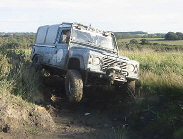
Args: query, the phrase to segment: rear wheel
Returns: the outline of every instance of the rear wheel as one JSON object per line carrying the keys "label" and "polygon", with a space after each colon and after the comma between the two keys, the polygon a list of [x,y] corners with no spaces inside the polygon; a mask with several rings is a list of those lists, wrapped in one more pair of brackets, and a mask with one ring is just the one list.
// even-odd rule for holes
{"label": "rear wheel", "polygon": [[82,77],[79,71],[75,70],[68,70],[68,73],[67,71],[65,82],[66,94],[69,100],[69,102],[74,103],[80,102],[82,98],[83,94],[83,84]]}
{"label": "rear wheel", "polygon": [[40,61],[39,56],[36,55],[36,57],[35,55],[32,61],[32,65],[31,65],[35,70],[36,72],[41,71],[42,67],[40,63]]}
{"label": "rear wheel", "polygon": [[135,81],[130,81],[126,83],[125,84],[125,90],[128,94],[130,96],[134,98],[135,98]]}

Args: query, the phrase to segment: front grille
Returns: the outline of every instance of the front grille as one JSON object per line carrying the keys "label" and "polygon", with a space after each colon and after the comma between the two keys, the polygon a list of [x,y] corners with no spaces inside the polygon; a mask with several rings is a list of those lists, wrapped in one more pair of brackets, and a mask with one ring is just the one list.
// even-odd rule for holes
{"label": "front grille", "polygon": [[128,75],[128,72],[126,70],[127,66],[127,62],[123,61],[120,61],[116,58],[108,56],[104,56],[102,60],[103,60],[103,64],[102,69],[105,73],[107,69],[111,66],[113,66],[114,63],[115,65],[120,67],[121,69],[121,73],[126,76]]}

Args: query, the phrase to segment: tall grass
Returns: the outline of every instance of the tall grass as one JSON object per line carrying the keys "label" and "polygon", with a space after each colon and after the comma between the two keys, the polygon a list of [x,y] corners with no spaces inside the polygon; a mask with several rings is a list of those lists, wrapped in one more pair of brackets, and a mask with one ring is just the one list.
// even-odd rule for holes
{"label": "tall grass", "polygon": [[10,93],[20,97],[25,100],[31,102],[38,103],[42,102],[44,98],[40,90],[42,83],[41,85],[39,74],[35,72],[35,70],[29,65],[31,65],[29,57],[30,57],[30,50],[18,49],[13,50],[13,49],[7,50],[9,49],[1,49],[0,52],[0,87],[1,93]]}
{"label": "tall grass", "polygon": [[183,86],[183,56],[182,52],[155,52],[151,50],[146,50],[144,51],[121,51],[120,54],[124,56],[127,56],[132,59],[136,60],[140,62],[140,82],[144,84],[152,85],[153,84],[169,86],[182,88]]}
{"label": "tall grass", "polygon": [[[175,138],[175,136],[179,136],[183,137],[182,127],[183,123],[183,108],[182,110],[183,102],[183,54],[180,52],[155,52],[151,50],[146,50],[144,51],[121,51],[120,54],[124,56],[127,56],[132,59],[136,60],[140,62],[140,79],[137,83],[137,92],[140,97],[144,98],[142,102],[137,103],[135,110],[132,114],[131,119],[131,123],[130,125],[132,130],[141,136],[148,139],[150,134],[151,135],[163,138]],[[143,120],[140,119],[142,116]]]}

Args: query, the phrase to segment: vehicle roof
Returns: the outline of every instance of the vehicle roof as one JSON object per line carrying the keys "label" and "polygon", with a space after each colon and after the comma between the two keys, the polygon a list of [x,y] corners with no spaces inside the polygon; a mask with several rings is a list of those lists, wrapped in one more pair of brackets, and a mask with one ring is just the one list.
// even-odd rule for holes
{"label": "vehicle roof", "polygon": [[101,30],[93,27],[84,25],[79,23],[70,23],[64,22],[60,24],[48,25],[41,26],[38,28],[37,35],[35,43],[40,44],[54,44],[56,40],[57,35],[59,27],[63,27],[67,28],[76,27],[77,29],[86,30],[91,32],[98,33],[108,36],[108,35],[112,34],[112,32],[106,31]]}
{"label": "vehicle roof", "polygon": [[[72,22],[74,23],[65,22],[63,22],[59,24],[47,25],[45,25],[49,27],[52,26],[67,27],[73,27],[71,26],[76,27],[82,27],[82,28],[87,30],[90,31],[98,33],[102,33],[102,34],[106,33],[113,34],[113,33],[109,31],[105,31],[94,27],[90,25],[89,26],[85,25],[84,25],[80,23]],[[45,26],[41,26],[39,27],[43,27]]]}
{"label": "vehicle roof", "polygon": [[76,26],[81,26],[90,31],[96,32],[99,33],[103,33],[101,34],[105,33],[109,33],[111,34],[113,33],[109,31],[105,31],[94,27],[90,25],[89,26],[78,23],[72,23],[72,25],[78,27]]}

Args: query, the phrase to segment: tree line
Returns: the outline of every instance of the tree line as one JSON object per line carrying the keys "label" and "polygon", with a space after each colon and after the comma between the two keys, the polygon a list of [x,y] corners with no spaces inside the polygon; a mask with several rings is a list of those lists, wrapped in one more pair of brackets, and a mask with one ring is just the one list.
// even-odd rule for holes
{"label": "tree line", "polygon": [[165,36],[165,40],[183,40],[183,33],[179,32],[173,33],[175,32],[168,32]]}

